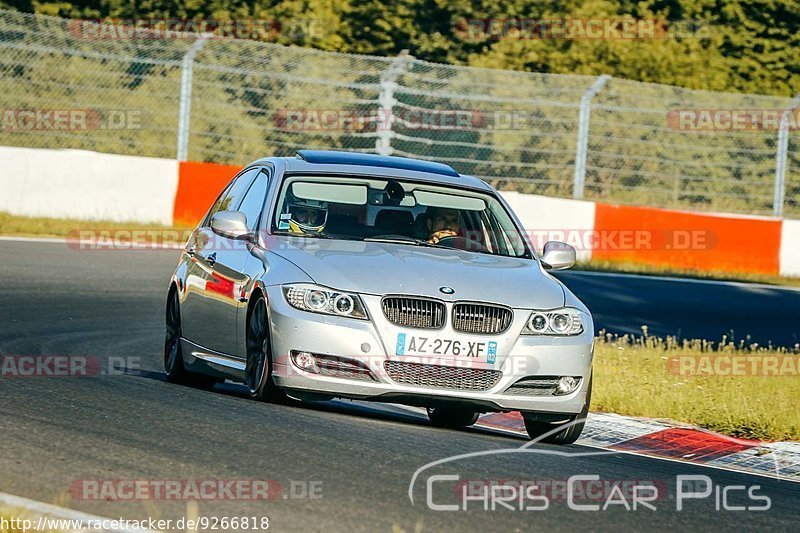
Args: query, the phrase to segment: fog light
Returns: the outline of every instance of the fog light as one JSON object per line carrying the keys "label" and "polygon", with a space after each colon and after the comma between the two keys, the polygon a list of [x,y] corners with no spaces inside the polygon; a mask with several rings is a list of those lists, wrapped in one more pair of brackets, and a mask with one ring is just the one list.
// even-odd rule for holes
{"label": "fog light", "polygon": [[297,367],[308,372],[317,373],[316,361],[312,353],[306,352],[292,352],[292,359],[294,363]]}
{"label": "fog light", "polygon": [[581,379],[569,376],[566,376],[559,379],[556,385],[556,394],[561,395],[569,394],[573,392],[577,389]]}

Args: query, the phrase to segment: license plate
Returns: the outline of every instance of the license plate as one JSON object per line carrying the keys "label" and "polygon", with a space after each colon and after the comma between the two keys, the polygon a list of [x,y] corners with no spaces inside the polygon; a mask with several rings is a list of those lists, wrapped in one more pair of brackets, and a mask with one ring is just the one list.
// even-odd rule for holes
{"label": "license plate", "polygon": [[497,341],[470,341],[413,335],[398,333],[397,337],[395,355],[401,356],[424,355],[432,355],[476,358],[481,359],[486,358],[487,363],[494,363],[497,355]]}

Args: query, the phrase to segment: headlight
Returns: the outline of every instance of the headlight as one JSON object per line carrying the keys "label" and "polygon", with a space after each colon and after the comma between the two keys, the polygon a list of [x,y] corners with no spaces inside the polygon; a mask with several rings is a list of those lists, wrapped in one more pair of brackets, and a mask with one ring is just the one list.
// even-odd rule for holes
{"label": "headlight", "polygon": [[291,306],[305,311],[353,318],[366,319],[367,315],[364,305],[358,295],[336,291],[327,288],[309,284],[294,284],[282,286],[286,300]]}
{"label": "headlight", "polygon": [[576,335],[583,332],[582,314],[579,310],[572,308],[565,308],[552,311],[534,311],[530,316],[521,334],[534,335],[559,335],[563,336]]}

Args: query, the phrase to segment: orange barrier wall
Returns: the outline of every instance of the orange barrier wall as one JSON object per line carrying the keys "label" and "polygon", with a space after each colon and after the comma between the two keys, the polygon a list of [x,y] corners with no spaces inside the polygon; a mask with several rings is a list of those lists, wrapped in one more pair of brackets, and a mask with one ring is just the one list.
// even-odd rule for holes
{"label": "orange barrier wall", "polygon": [[175,224],[195,226],[207,212],[222,190],[242,167],[237,166],[208,163],[180,162],[178,172],[178,185],[174,203],[173,219]]}
{"label": "orange barrier wall", "polygon": [[627,261],[691,269],[772,274],[778,274],[780,270],[781,224],[780,219],[703,214],[653,208],[611,205],[597,203],[595,214],[595,227],[600,243],[593,251],[592,259]]}

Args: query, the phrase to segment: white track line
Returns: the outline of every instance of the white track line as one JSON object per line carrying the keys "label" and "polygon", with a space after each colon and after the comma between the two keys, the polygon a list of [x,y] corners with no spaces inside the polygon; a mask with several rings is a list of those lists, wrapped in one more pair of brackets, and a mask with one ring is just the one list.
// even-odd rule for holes
{"label": "white track line", "polygon": [[[43,516],[55,519],[82,521],[85,523],[96,523],[104,521],[107,522],[117,520],[85,513],[75,510],[44,503],[38,501],[0,492],[0,505],[7,507],[4,512],[21,510],[29,512],[39,517]],[[148,533],[152,530],[140,529],[106,529],[94,531],[104,531],[116,533]],[[38,522],[34,519],[34,523]]]}
{"label": "white track line", "polygon": [[[76,251],[88,251],[101,249],[116,248],[122,251],[133,249],[151,249],[155,250],[170,249],[182,249],[184,245],[175,243],[169,244],[158,243],[150,244],[123,242],[118,243],[105,241],[88,241],[85,248],[76,249]],[[71,243],[76,245],[81,242],[75,239],[59,238],[30,237],[0,236],[0,241],[53,244],[60,244],[68,247]]]}
{"label": "white track line", "polygon": [[0,236],[0,241],[21,242],[45,243],[58,244],[66,244],[66,240],[63,238],[55,238],[33,237],[7,236]]}

